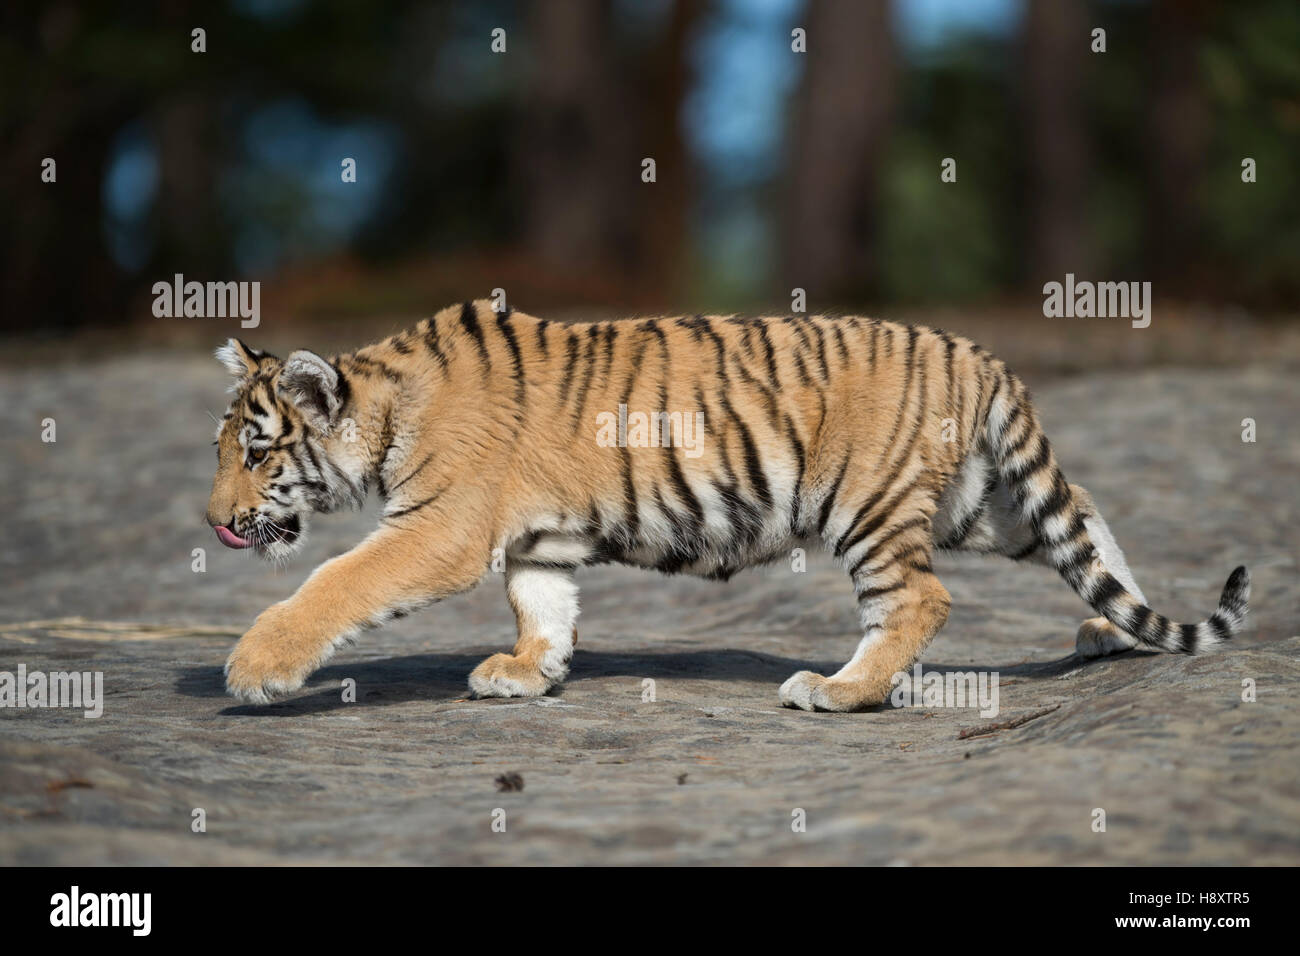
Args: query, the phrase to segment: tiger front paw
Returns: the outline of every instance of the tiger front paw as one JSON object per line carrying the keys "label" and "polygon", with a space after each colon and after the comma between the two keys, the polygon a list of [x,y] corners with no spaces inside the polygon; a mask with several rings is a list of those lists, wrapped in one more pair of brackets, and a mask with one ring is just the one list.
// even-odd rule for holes
{"label": "tiger front paw", "polygon": [[262,615],[250,630],[239,640],[225,664],[226,688],[229,694],[247,703],[266,704],[274,698],[300,689],[318,664],[314,659],[307,660],[295,650],[295,645],[277,624],[278,615],[271,609]]}
{"label": "tiger front paw", "polygon": [[782,684],[779,693],[781,702],[784,706],[809,711],[834,712],[851,712],[858,711],[883,703],[889,690],[878,680],[823,676],[811,671],[800,671],[793,675]]}
{"label": "tiger front paw", "polygon": [[488,658],[475,668],[469,677],[469,687],[477,698],[497,697],[531,697],[545,695],[554,683],[544,675],[536,665],[510,654],[498,653]]}

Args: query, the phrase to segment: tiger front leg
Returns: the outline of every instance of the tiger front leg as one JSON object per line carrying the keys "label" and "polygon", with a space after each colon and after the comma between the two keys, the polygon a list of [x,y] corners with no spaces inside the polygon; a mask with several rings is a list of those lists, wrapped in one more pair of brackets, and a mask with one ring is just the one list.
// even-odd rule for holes
{"label": "tiger front leg", "polygon": [[496,653],[477,666],[469,677],[469,686],[475,697],[528,697],[544,695],[567,676],[568,666],[577,637],[575,623],[578,612],[577,588],[570,569],[507,564],[506,577],[507,594],[517,619],[518,639],[511,654]]}
{"label": "tiger front leg", "polygon": [[244,701],[260,704],[301,688],[308,677],[331,657],[337,647],[364,628],[382,623],[394,609],[408,610],[473,587],[487,570],[488,547],[436,548],[436,540],[454,540],[456,536],[423,523],[409,522],[405,528],[383,527],[352,550],[321,565],[291,598],[265,610],[236,645],[225,666],[227,692]]}

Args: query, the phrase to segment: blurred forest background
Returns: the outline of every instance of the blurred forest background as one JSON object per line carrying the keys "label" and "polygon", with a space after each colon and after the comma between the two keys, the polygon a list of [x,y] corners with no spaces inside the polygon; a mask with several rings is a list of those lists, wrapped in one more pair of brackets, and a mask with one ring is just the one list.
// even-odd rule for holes
{"label": "blurred forest background", "polygon": [[[64,337],[70,329],[201,325],[205,341],[234,329],[151,316],[152,283],[182,272],[188,280],[261,280],[263,323],[412,321],[448,303],[506,288],[511,304],[528,311],[600,309],[603,313],[788,310],[792,287],[807,289],[809,310],[1008,309],[1041,320],[1041,284],[1072,272],[1081,278],[1153,282],[1156,298],[1261,315],[1293,315],[1300,283],[1300,6],[1293,0],[1212,3],[1204,0],[592,0],[436,2],[317,0],[147,0],[118,4],[82,0],[17,1],[0,11],[0,188],[4,334]],[[957,183],[940,182],[943,158],[957,160]],[[1242,183],[1242,158],[1257,160],[1257,183]],[[43,158],[57,160],[57,183],[40,181]],[[357,160],[357,182],[341,181],[342,158]],[[792,29],[806,29],[807,53],[791,51]],[[206,53],[191,52],[193,28],[206,30]],[[657,182],[641,181],[644,157],[656,160]],[[1093,29],[1106,30],[1106,52],[1091,53]],[[492,52],[493,29],[506,30],[506,52]]]}

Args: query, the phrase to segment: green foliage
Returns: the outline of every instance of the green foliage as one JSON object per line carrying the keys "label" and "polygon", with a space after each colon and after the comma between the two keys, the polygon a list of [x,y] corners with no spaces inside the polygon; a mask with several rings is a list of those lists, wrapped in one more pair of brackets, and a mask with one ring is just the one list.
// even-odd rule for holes
{"label": "green foliage", "polygon": [[[1210,181],[1202,196],[1211,226],[1208,240],[1231,288],[1224,291],[1233,299],[1244,301],[1294,302],[1300,291],[1300,183],[1296,177],[1300,162],[1300,11],[1294,2],[1276,0],[1221,8],[1199,58],[1215,120],[1209,152]],[[1257,163],[1255,184],[1242,183],[1242,158],[1251,156]]]}

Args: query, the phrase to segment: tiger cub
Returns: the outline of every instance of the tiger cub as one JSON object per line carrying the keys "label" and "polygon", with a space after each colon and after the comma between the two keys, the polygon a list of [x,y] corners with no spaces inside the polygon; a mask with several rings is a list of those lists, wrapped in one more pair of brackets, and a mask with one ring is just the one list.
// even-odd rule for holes
{"label": "tiger cub", "polygon": [[930,566],[935,548],[1000,554],[1053,567],[1098,614],[1079,628],[1075,650],[1085,658],[1142,646],[1191,654],[1224,642],[1243,626],[1250,584],[1244,566],[1232,572],[1213,615],[1199,624],[1177,624],[1151,610],[1088,492],[1066,482],[1021,381],[1000,361],[969,341],[938,330],[854,317],[690,317],[561,324],[476,302],[447,308],[408,331],[335,359],[297,350],[282,360],[232,339],[216,353],[237,381],[217,436],[218,466],[206,517],[223,544],[282,561],[302,545],[309,514],[360,505],[373,485],[384,503],[378,529],[350,551],[321,565],[292,597],[265,610],[233,649],[225,668],[229,693],[253,703],[296,690],[345,641],[391,617],[474,587],[499,557],[519,631],[512,653],[492,654],[468,675],[476,697],[542,696],[565,678],[576,639],[576,568],[610,562],[724,580],[740,570],[787,556],[791,547],[819,542],[849,571],[864,633],[850,661],[830,676],[800,670],[779,687],[781,703],[806,710],[851,711],[883,703],[896,673],[908,671],[947,619],[951,600]]}

